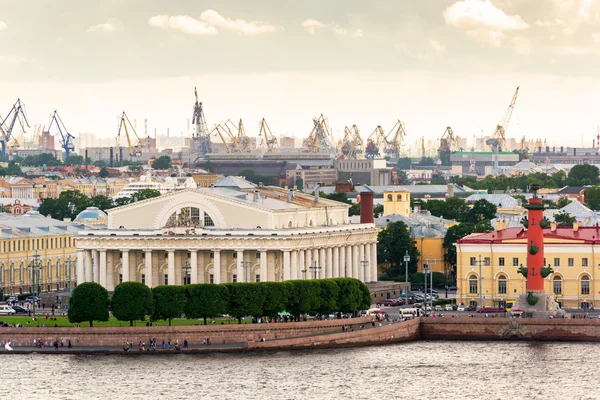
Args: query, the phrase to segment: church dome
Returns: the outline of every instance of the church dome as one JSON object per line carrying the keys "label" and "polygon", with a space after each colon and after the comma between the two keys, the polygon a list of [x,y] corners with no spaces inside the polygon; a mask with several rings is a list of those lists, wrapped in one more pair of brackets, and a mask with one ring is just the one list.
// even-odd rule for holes
{"label": "church dome", "polygon": [[108,215],[103,211],[96,207],[89,207],[84,210],[78,214],[74,221],[74,222],[78,222],[84,224],[94,225],[99,224],[106,224],[108,219]]}

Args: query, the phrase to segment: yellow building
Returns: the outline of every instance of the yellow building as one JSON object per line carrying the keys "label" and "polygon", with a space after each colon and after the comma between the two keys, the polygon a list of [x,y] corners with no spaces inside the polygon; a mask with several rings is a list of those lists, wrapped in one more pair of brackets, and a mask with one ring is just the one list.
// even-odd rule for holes
{"label": "yellow building", "polygon": [[[488,233],[474,233],[456,242],[457,254],[457,303],[478,306],[482,296],[484,307],[495,307],[502,306],[509,300],[514,300],[521,294],[526,294],[526,279],[516,271],[520,265],[526,266],[527,231],[523,228],[509,228]],[[544,230],[545,243],[544,247],[545,265],[550,265],[555,271],[545,279],[545,289],[546,293],[555,295],[556,300],[562,307],[567,309],[596,307],[600,305],[600,286],[596,287],[595,280],[600,278],[600,227],[580,227],[576,224],[572,227],[557,227],[554,223]]]}
{"label": "yellow building", "polygon": [[394,214],[405,216],[409,216],[411,212],[410,201],[410,192],[406,191],[384,191],[384,208],[383,215],[386,216]]}
{"label": "yellow building", "polygon": [[53,292],[74,287],[76,280],[76,263],[77,253],[75,248],[74,237],[77,233],[88,228],[78,224],[59,221],[41,215],[33,211],[23,215],[0,214],[0,292],[5,295],[33,293],[33,265],[38,265],[36,282],[41,292]]}

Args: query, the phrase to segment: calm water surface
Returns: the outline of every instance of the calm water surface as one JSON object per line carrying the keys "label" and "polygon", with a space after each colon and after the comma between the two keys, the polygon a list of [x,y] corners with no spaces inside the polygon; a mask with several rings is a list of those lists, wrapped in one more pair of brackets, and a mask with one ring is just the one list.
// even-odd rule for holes
{"label": "calm water surface", "polygon": [[600,399],[600,344],[496,342],[416,342],[389,346],[345,349],[243,354],[128,356],[98,356],[0,355],[3,399],[27,399],[204,399],[472,399]]}

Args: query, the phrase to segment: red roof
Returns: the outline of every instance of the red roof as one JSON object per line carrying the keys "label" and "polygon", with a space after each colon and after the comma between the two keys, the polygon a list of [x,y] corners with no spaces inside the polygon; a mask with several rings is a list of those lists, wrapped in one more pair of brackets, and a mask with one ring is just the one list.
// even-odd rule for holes
{"label": "red roof", "polygon": [[[572,227],[557,227],[554,233],[549,226],[544,231],[544,237],[550,239],[562,239],[570,243],[577,241],[588,244],[600,242],[600,227],[580,227],[575,232]],[[523,239],[527,239],[527,229],[517,227],[515,228],[509,228],[487,233],[473,233],[457,241],[457,243],[464,244],[489,244],[491,243],[500,244],[508,240]]]}

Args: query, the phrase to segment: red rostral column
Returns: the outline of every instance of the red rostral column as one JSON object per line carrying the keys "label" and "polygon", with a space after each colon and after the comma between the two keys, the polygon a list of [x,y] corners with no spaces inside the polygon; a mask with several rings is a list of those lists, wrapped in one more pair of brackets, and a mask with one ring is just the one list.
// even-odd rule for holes
{"label": "red rostral column", "polygon": [[544,217],[543,214],[544,207],[540,199],[537,195],[537,191],[540,186],[536,184],[532,184],[530,188],[533,192],[533,197],[529,200],[528,204],[524,206],[528,211],[527,251],[527,291],[544,291],[544,280],[540,272],[544,265],[544,238],[543,229],[540,224]]}

